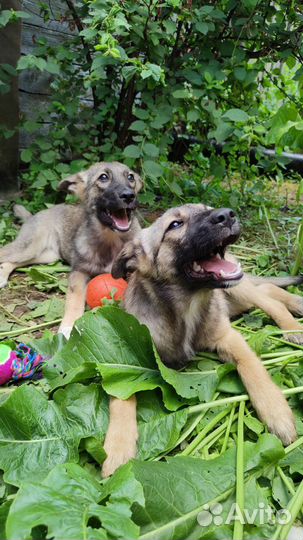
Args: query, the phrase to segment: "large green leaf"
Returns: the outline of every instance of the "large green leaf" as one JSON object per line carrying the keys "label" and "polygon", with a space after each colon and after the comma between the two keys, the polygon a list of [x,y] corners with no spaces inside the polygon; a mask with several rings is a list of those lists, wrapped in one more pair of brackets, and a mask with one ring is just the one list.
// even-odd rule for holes
{"label": "large green leaf", "polygon": [[184,398],[189,399],[198,399],[203,402],[211,400],[218,385],[221,378],[229,372],[234,370],[233,366],[227,364],[223,365],[218,362],[214,362],[210,360],[201,361],[195,365],[184,371],[179,371],[169,368],[163,364],[155,349],[155,354],[160,372],[164,380],[173,386],[177,393]]}
{"label": "large green leaf", "polygon": [[81,438],[96,436],[104,438],[108,422],[108,399],[100,385],[92,384],[88,387],[79,384],[75,384],[55,394],[54,399],[49,401],[39,390],[32,386],[24,385],[16,389],[13,393],[0,407],[0,468],[4,470],[4,478],[6,482],[19,486],[24,481],[34,477],[37,481],[44,478],[55,465],[69,461],[77,462],[79,458],[78,448]]}
{"label": "large green leaf", "polygon": [[139,431],[138,458],[143,459],[150,459],[167,452],[174,447],[178,440],[182,429],[185,425],[188,417],[188,412],[186,408],[176,412],[167,412],[163,406],[161,398],[155,390],[154,392],[138,393],[138,421]]}
{"label": "large green leaf", "polygon": [[222,117],[227,119],[233,122],[245,122],[249,119],[249,115],[244,111],[242,109],[236,108],[232,108],[234,109],[230,109],[223,114]]}
{"label": "large green leaf", "polygon": [[139,529],[131,519],[131,506],[135,501],[139,504],[145,504],[141,485],[135,478],[129,465],[122,469],[104,487],[84,469],[75,464],[57,465],[42,483],[26,483],[20,490],[11,507],[6,527],[8,540],[21,540],[28,539],[32,528],[39,525],[45,525],[48,529],[48,537],[57,540],[89,540],[108,539],[108,532],[111,538],[120,539],[128,538],[133,539],[137,538]]}
{"label": "large green leaf", "polygon": [[[202,511],[205,504],[223,494],[228,495],[228,490],[232,489],[235,483],[235,452],[233,448],[220,458],[208,461],[187,457],[180,457],[172,458],[166,463],[157,462],[151,463],[134,462],[133,469],[136,477],[143,486],[145,498],[145,508],[136,507],[133,520],[141,526],[140,538],[147,540],[171,540],[198,539],[201,534],[201,527],[197,520],[198,513]],[[217,481],[220,475],[220,482]]]}
{"label": "large green leaf", "polygon": [[[154,388],[158,385],[159,379],[158,371],[156,366],[149,332],[147,328],[139,323],[133,316],[127,314],[118,308],[109,306],[96,311],[87,312],[82,318],[78,320],[67,343],[53,358],[45,369],[45,374],[52,388],[64,385],[78,377],[91,377],[97,374],[97,368],[104,378],[104,386],[108,391],[112,390],[116,380],[125,380],[127,373],[132,380],[135,388],[138,382],[145,382],[142,389]],[[127,398],[137,389],[125,389],[116,397]]]}
{"label": "large green leaf", "polygon": [[83,381],[94,378],[98,373],[102,375],[102,386],[110,394],[122,399],[126,399],[136,392],[161,387],[166,405],[169,409],[174,410],[182,405],[182,401],[178,397],[172,387],[166,384],[159,372],[154,356],[152,341],[147,327],[139,323],[136,318],[115,307],[109,306],[93,312],[87,312],[82,318],[78,320],[69,340],[55,355],[44,370],[45,375],[52,388],[64,386],[72,382]]}
{"label": "large green leaf", "polygon": [[[145,499],[145,508],[135,506],[134,519],[141,527],[140,540],[182,540],[186,539],[197,540],[204,538],[228,538],[223,520],[216,527],[216,532],[212,534],[212,527],[205,529],[201,524],[200,513],[205,511],[205,505],[211,506],[212,501],[218,500],[223,501],[230,495],[227,511],[235,500],[236,462],[236,447],[232,447],[217,459],[205,460],[189,457],[176,457],[168,458],[168,463],[158,462],[149,463],[133,462],[133,469],[136,477],[143,486]],[[256,482],[256,478],[269,465],[268,458],[272,457],[272,467],[276,464],[285,452],[280,442],[275,436],[266,434],[260,437],[258,443],[244,443],[244,456],[249,455],[245,467],[246,475],[245,490],[248,494],[247,506],[248,510],[258,509],[259,502],[266,501],[263,491]]]}
{"label": "large green leaf", "polygon": [[299,125],[302,121],[296,106],[292,104],[287,102],[277,110],[277,112],[272,116],[268,122],[269,129],[267,133],[266,140],[267,144],[278,144],[283,135],[284,135],[294,126]]}

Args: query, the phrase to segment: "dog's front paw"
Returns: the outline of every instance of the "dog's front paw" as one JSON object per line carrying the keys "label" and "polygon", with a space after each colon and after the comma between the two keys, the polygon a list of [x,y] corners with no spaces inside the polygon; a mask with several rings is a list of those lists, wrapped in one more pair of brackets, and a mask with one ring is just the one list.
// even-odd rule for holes
{"label": "dog's front paw", "polygon": [[295,424],[293,416],[291,416],[280,419],[275,422],[273,428],[269,430],[279,437],[284,445],[287,446],[296,440],[297,436]]}
{"label": "dog's front paw", "polygon": [[4,276],[1,276],[1,273],[0,276],[0,288],[4,288],[7,284],[8,283],[8,279]]}
{"label": "dog's front paw", "polygon": [[73,327],[71,326],[60,326],[58,332],[59,333],[63,334],[68,341],[69,338]]}
{"label": "dog's front paw", "polygon": [[6,286],[8,282],[8,276],[6,271],[5,270],[4,265],[1,265],[0,263],[0,288],[2,288]]}
{"label": "dog's front paw", "polygon": [[266,413],[263,418],[268,427],[271,432],[279,437],[284,445],[286,446],[292,443],[297,437],[295,422],[294,416],[286,400],[282,394],[281,396],[280,391],[275,395],[276,399],[273,400],[272,406]]}
{"label": "dog's front paw", "polygon": [[297,315],[302,316],[303,316],[303,296],[297,295],[292,294],[290,300],[288,307],[289,310]]}
{"label": "dog's front paw", "polygon": [[107,434],[104,445],[104,450],[106,451],[107,457],[103,463],[102,470],[102,476],[105,478],[113,474],[117,468],[136,457],[137,447],[136,448],[137,434],[137,428],[135,427],[127,433],[121,434]]}
{"label": "dog's front paw", "polygon": [[107,452],[107,457],[103,464],[102,469],[102,475],[105,479],[110,476],[122,465],[126,463],[131,459],[136,457],[136,445],[134,445],[133,448],[125,448],[115,449],[111,452]]}
{"label": "dog's front paw", "polygon": [[291,332],[283,334],[283,338],[291,343],[294,343],[299,345],[303,345],[303,325],[299,325],[301,326],[301,332],[295,333],[296,332],[292,333]]}

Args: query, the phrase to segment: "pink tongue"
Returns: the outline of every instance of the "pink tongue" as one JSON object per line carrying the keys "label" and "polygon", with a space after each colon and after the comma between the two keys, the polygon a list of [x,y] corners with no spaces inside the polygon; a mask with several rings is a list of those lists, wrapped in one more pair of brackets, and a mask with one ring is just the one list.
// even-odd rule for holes
{"label": "pink tongue", "polygon": [[198,261],[198,264],[207,272],[212,272],[216,274],[220,274],[220,271],[223,270],[226,274],[230,274],[235,272],[237,269],[237,265],[229,261],[222,259],[220,259],[215,256],[210,259],[205,261]]}
{"label": "pink tongue", "polygon": [[112,213],[111,215],[113,220],[115,224],[118,228],[124,229],[128,228],[129,224],[128,217],[126,212],[121,212],[119,215],[115,214]]}

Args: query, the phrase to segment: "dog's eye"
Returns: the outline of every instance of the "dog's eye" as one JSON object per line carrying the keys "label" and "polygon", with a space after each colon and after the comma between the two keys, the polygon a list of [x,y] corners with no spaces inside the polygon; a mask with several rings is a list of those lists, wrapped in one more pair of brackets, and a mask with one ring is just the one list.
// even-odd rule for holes
{"label": "dog's eye", "polygon": [[130,182],[134,182],[135,179],[133,174],[131,173],[128,174],[128,179]]}
{"label": "dog's eye", "polygon": [[175,229],[180,227],[185,223],[181,220],[178,221],[176,220],[174,221],[168,226],[167,230],[170,230]]}
{"label": "dog's eye", "polygon": [[99,176],[98,180],[103,181],[107,181],[109,179],[108,174],[104,173],[103,173]]}

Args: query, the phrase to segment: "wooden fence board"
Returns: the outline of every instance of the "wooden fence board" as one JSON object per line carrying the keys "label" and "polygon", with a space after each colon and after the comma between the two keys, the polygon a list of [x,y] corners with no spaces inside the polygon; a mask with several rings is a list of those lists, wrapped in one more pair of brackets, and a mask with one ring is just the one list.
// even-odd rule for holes
{"label": "wooden fence board", "polygon": [[[18,154],[19,134],[17,130],[14,135],[8,139],[0,136],[0,190],[2,197],[8,193],[15,192],[18,188]],[[0,30],[0,63],[9,64],[16,66],[20,52],[20,41],[21,27],[20,23],[11,23]],[[18,124],[19,118],[18,85],[18,78],[14,77],[11,83],[10,90],[1,96],[0,107],[0,123],[4,125],[6,129],[15,130]],[[20,9],[20,4],[19,0],[2,0],[1,5],[2,9]]]}

